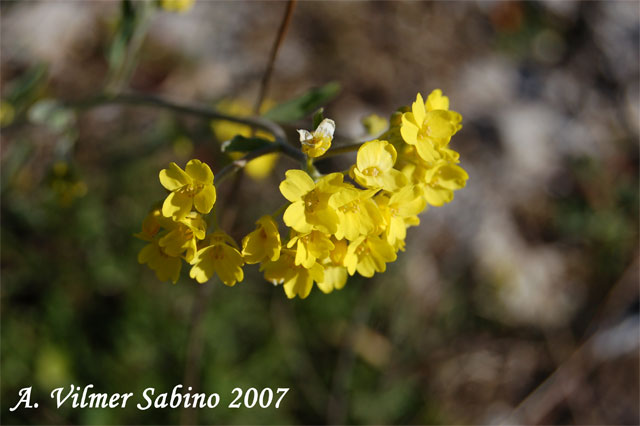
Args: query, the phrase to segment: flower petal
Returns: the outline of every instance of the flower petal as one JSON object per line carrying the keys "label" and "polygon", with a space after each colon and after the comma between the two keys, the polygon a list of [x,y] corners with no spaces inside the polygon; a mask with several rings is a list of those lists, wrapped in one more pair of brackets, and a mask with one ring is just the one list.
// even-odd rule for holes
{"label": "flower petal", "polygon": [[283,219],[286,225],[301,233],[307,233],[311,231],[311,225],[307,222],[305,214],[305,208],[303,202],[295,202],[290,205],[286,210],[283,215]]}
{"label": "flower petal", "polygon": [[161,170],[159,174],[159,179],[162,185],[169,191],[173,191],[182,187],[187,184],[191,184],[192,180],[175,162],[172,162],[167,169]]}
{"label": "flower petal", "polygon": [[434,89],[429,95],[425,103],[426,111],[439,110],[449,110],[449,99],[447,96],[443,96],[441,89]]}
{"label": "flower petal", "polygon": [[149,262],[153,258],[158,256],[158,249],[156,245],[152,243],[153,244],[148,244],[139,252],[138,257],[138,261],[140,264],[144,264]]}
{"label": "flower petal", "polygon": [[419,126],[423,123],[425,116],[426,112],[425,107],[425,103],[420,93],[418,93],[415,101],[412,106],[412,112],[416,122]]}
{"label": "flower petal", "polygon": [[335,123],[332,119],[324,118],[320,123],[314,132],[314,136],[318,137],[318,136],[322,137],[323,136],[332,139],[334,134],[335,128]]}
{"label": "flower petal", "polygon": [[177,221],[185,217],[190,211],[192,206],[193,200],[188,195],[177,192],[173,192],[168,195],[163,204],[162,210],[162,214],[166,217],[170,217]]}
{"label": "flower petal", "polygon": [[402,137],[404,141],[408,144],[412,145],[416,145],[418,137],[419,128],[408,119],[407,117],[409,113],[403,114],[402,119],[402,123],[400,131]]}
{"label": "flower petal", "polygon": [[299,138],[302,145],[306,145],[313,146],[313,135],[307,130],[301,129],[296,130],[299,134]]}
{"label": "flower petal", "polygon": [[210,279],[215,273],[215,263],[213,258],[208,253],[213,250],[213,246],[209,246],[198,251],[196,255],[191,262],[195,265],[191,268],[189,276],[194,279],[199,283],[204,283]]}
{"label": "flower petal", "polygon": [[186,173],[194,180],[206,184],[213,184],[214,176],[209,166],[201,161],[197,159],[191,159],[187,164],[185,168]]}
{"label": "flower petal", "polygon": [[279,187],[282,194],[285,198],[292,202],[299,200],[303,196],[315,188],[315,184],[308,174],[301,170],[289,170],[285,173],[286,179],[282,181]]}
{"label": "flower petal", "polygon": [[196,210],[201,213],[206,214],[210,212],[216,200],[216,191],[214,185],[205,185],[195,196],[193,200]]}

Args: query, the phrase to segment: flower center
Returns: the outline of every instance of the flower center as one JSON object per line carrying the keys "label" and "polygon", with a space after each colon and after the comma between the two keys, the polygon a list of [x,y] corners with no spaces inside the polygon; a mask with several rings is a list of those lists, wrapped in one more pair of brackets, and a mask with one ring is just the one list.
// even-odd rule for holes
{"label": "flower center", "polygon": [[367,243],[367,240],[364,240],[358,247],[356,250],[356,254],[359,258],[360,257],[370,254],[370,250]]}
{"label": "flower center", "polygon": [[179,189],[178,192],[193,197],[204,188],[204,184],[200,183],[196,183],[192,184],[188,184]]}
{"label": "flower center", "polygon": [[429,137],[431,132],[430,127],[425,120],[418,133],[418,138],[420,139],[424,139],[428,137]]}
{"label": "flower center", "polygon": [[316,189],[314,189],[304,196],[304,201],[306,210],[308,211],[312,211],[317,207],[320,202],[320,198],[318,193]]}
{"label": "flower center", "polygon": [[339,210],[343,212],[344,213],[357,213],[360,211],[359,204],[361,204],[357,201],[353,201],[349,203],[340,207]]}
{"label": "flower center", "polygon": [[223,247],[220,245],[216,245],[212,250],[212,256],[214,260],[224,260],[225,256],[224,255]]}
{"label": "flower center", "polygon": [[362,173],[367,176],[376,177],[383,173],[381,171],[378,167],[374,166],[373,166],[365,169],[364,169]]}

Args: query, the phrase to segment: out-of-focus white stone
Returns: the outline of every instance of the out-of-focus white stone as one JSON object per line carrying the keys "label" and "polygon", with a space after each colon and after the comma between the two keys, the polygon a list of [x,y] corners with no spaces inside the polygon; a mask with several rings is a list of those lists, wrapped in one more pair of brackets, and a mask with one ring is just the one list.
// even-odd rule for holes
{"label": "out-of-focus white stone", "polygon": [[580,303],[573,287],[567,286],[568,279],[563,252],[552,246],[531,246],[522,239],[512,222],[503,211],[496,209],[485,214],[480,230],[474,242],[477,264],[487,286],[479,290],[480,308],[487,315],[501,321],[510,321],[517,324],[526,324],[551,327],[565,324]]}
{"label": "out-of-focus white stone", "polygon": [[[3,62],[15,61],[29,65],[45,61],[50,67],[50,73],[55,74],[64,70],[72,60],[74,47],[87,44],[87,39],[97,36],[97,31],[94,25],[96,14],[101,10],[110,6],[99,4],[108,2],[98,2],[94,5],[88,5],[82,4],[80,8],[76,2],[68,1],[29,1],[15,5],[0,17],[0,24],[2,28],[2,34],[0,45],[2,50]],[[117,3],[113,2],[112,7],[117,9]]]}

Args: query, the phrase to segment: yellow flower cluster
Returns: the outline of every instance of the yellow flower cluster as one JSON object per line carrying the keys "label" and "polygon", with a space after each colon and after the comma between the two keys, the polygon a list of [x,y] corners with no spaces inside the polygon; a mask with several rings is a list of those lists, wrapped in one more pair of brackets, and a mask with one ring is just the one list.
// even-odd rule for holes
{"label": "yellow flower cluster", "polygon": [[[140,252],[139,261],[150,266],[161,280],[178,280],[182,258],[191,265],[190,277],[201,283],[208,281],[216,273],[227,286],[243,280],[242,265],[259,263],[265,279],[276,285],[282,285],[288,298],[307,298],[315,283],[324,294],[344,287],[348,277],[357,273],[367,278],[386,270],[386,264],[396,260],[398,251],[403,251],[408,228],[420,224],[418,215],[430,205],[439,206],[452,200],[454,191],[465,186],[468,175],[459,165],[459,154],[448,146],[451,138],[461,127],[461,115],[449,109],[449,99],[439,90],[434,90],[424,101],[420,93],[410,109],[405,107],[392,115],[388,128],[379,138],[360,144],[355,163],[348,171],[328,174],[315,179],[304,170],[288,170],[278,189],[288,202],[284,208],[283,222],[289,229],[289,239],[283,240],[273,215],[262,216],[256,223],[256,228],[243,238],[241,249],[225,232],[217,231],[206,237],[206,224],[201,215],[209,213],[215,201],[216,194],[211,171],[207,165],[192,159],[183,170],[173,163],[159,174],[161,183],[170,192],[162,206],[148,216],[138,237],[150,243]],[[314,131],[299,130],[302,151],[312,160],[325,154],[331,146],[336,123],[325,118]]]}
{"label": "yellow flower cluster", "polygon": [[236,244],[229,236],[219,230],[206,236],[207,224],[202,215],[210,213],[216,200],[216,191],[213,184],[214,176],[208,165],[195,159],[188,162],[184,170],[174,163],[160,172],[159,177],[161,183],[169,192],[161,207],[154,209],[143,222],[142,231],[135,236],[149,243],[138,254],[138,261],[154,270],[158,278],[163,281],[170,280],[176,283],[179,277],[183,259],[191,265],[190,277],[201,283],[208,281],[216,273],[225,284],[231,286],[243,279],[242,266],[244,262]]}

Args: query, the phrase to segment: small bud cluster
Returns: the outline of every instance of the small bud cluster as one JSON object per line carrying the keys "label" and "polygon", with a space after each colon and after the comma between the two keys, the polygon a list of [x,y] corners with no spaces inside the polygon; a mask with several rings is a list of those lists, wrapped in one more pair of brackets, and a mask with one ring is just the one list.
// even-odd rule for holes
{"label": "small bud cluster", "polygon": [[[217,274],[224,284],[232,286],[243,279],[243,264],[259,264],[266,280],[276,285],[282,285],[288,298],[306,298],[315,284],[325,293],[344,287],[348,276],[357,273],[367,278],[386,270],[386,264],[396,260],[398,251],[404,251],[407,229],[420,223],[418,215],[429,206],[440,206],[452,200],[454,191],[465,187],[468,175],[459,165],[459,154],[448,146],[451,138],[461,127],[461,115],[449,109],[449,99],[439,90],[434,90],[425,101],[419,93],[411,108],[402,108],[392,115],[388,129],[380,136],[359,146],[356,161],[348,171],[329,174],[315,178],[303,170],[288,170],[278,189],[288,202],[282,218],[289,231],[288,239],[282,239],[274,215],[263,215],[256,223],[256,228],[243,238],[241,247],[220,229],[206,236],[206,224],[202,216],[210,212],[216,200],[214,177],[209,167],[198,160],[190,160],[184,171],[174,163],[160,172],[160,182],[170,192],[162,205],[149,214],[138,237],[148,242],[139,255],[139,262],[148,264],[161,280],[177,281],[183,260],[191,265],[190,277],[203,284]],[[333,120],[323,119],[314,131],[299,130],[301,149],[309,159],[321,158],[330,148],[335,128]]]}

